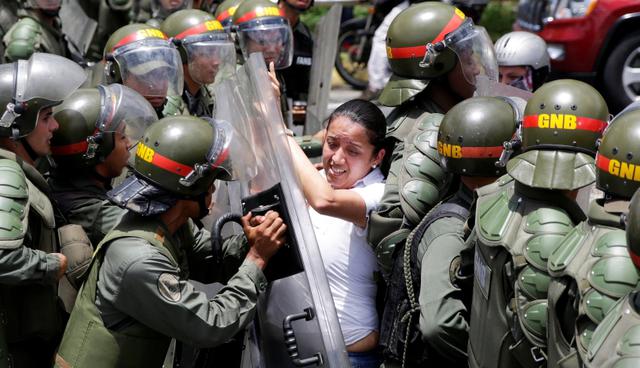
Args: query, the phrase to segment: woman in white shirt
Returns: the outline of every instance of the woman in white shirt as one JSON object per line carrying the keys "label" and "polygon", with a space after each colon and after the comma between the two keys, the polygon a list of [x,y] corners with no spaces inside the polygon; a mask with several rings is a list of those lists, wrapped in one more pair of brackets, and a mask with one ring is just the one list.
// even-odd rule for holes
{"label": "woman in white shirt", "polygon": [[379,322],[375,302],[377,288],[374,274],[378,269],[372,248],[366,243],[366,227],[369,213],[377,207],[384,190],[384,176],[379,167],[385,155],[385,144],[386,122],[383,114],[374,104],[363,100],[352,100],[338,107],[329,118],[324,136],[322,160],[323,169],[318,171],[291,137],[290,142],[295,167],[303,187],[315,233],[319,245],[352,367],[378,367],[381,361],[377,350]]}

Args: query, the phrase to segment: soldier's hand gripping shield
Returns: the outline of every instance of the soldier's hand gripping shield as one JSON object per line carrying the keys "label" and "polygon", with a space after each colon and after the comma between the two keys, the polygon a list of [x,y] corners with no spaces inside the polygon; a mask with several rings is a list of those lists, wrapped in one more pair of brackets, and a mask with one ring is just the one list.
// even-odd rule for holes
{"label": "soldier's hand gripping shield", "polygon": [[445,36],[443,40],[434,44],[430,43],[426,45],[427,51],[420,65],[426,67],[431,67],[439,53],[449,48],[455,52],[460,63],[465,78],[469,84],[476,86],[479,77],[483,77],[490,80],[498,81],[498,70],[497,61],[491,40],[485,28],[484,27],[476,26],[470,18],[466,18],[462,24],[456,29]]}
{"label": "soldier's hand gripping shield", "polygon": [[235,45],[228,34],[220,27],[220,33],[206,33],[187,37],[182,40],[182,44],[187,53],[188,61],[188,70],[192,79],[199,84],[206,85],[213,83],[217,76],[227,76],[235,71],[236,61],[236,56]]}
{"label": "soldier's hand gripping shield", "polygon": [[232,207],[240,207],[244,213],[249,211],[259,214],[270,209],[276,210],[285,221],[288,233],[286,245],[270,260],[265,272],[270,282],[267,292],[261,295],[254,327],[250,329],[243,354],[243,362],[260,362],[262,367],[289,367],[309,365],[339,367],[349,366],[346,350],[324,269],[305,201],[293,167],[284,130],[284,123],[261,54],[253,54],[235,76],[222,82],[215,91],[219,108],[215,116],[247,126],[236,129],[247,135],[250,144],[246,149],[253,149],[257,158],[257,174],[250,180],[240,182],[240,191],[242,199],[231,197]]}
{"label": "soldier's hand gripping shield", "polygon": [[42,53],[35,53],[27,60],[20,60],[14,63],[0,65],[0,127],[4,136],[10,135],[16,138],[26,136],[34,129],[40,112],[43,108],[54,106],[59,104],[85,81],[86,75],[81,67],[69,59],[57,55]]}
{"label": "soldier's hand gripping shield", "polygon": [[[108,57],[118,65],[123,84],[134,89],[146,98],[164,98],[169,95],[181,96],[184,86],[182,64],[179,53],[176,49],[159,30],[151,29],[144,31],[149,32],[157,31],[159,37],[151,37],[134,40],[141,32],[132,33],[133,40],[122,39],[123,45],[116,48]],[[146,34],[140,36],[146,37]]]}

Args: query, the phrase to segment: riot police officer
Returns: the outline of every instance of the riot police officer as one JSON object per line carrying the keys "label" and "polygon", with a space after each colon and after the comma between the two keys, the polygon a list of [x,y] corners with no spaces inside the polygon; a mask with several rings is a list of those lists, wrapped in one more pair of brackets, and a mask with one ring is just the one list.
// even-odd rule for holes
{"label": "riot police officer", "polygon": [[48,180],[52,190],[52,195],[61,211],[70,223],[78,224],[83,227],[93,245],[97,245],[119,220],[124,211],[109,201],[106,194],[111,188],[112,180],[122,174],[128,162],[130,148],[136,144],[146,127],[157,120],[157,115],[149,103],[136,92],[125,86],[117,84],[106,86],[101,85],[96,88],[77,90],[54,109],[54,117],[59,124],[59,128],[53,135],[51,142],[52,157],[56,164]]}
{"label": "riot police officer", "polygon": [[55,208],[48,196],[49,189],[45,180],[34,166],[35,160],[50,153],[50,138],[59,125],[52,116],[52,108],[84,82],[85,74],[80,67],[68,59],[50,54],[35,53],[28,59],[0,66],[0,178],[0,215],[2,226],[0,230],[0,293],[1,297],[0,308],[3,317],[0,324],[0,367],[39,367],[50,366],[64,327],[64,318],[57,292],[58,281],[73,264],[66,256],[64,231],[57,238],[56,231],[61,219],[55,214]]}
{"label": "riot police officer", "polygon": [[413,366],[453,364],[458,367],[467,363],[466,347],[469,327],[468,312],[471,289],[469,270],[463,270],[461,257],[468,231],[465,227],[473,199],[475,189],[493,182],[506,171],[500,161],[504,142],[511,140],[516,132],[517,120],[522,115],[521,108],[514,101],[492,97],[475,97],[456,104],[443,118],[439,128],[437,145],[443,166],[447,172],[459,176],[462,182],[456,193],[433,208],[407,237],[407,241],[397,247],[381,327],[381,343],[384,347],[385,366]]}
{"label": "riot police officer", "polygon": [[571,80],[559,80],[542,85],[526,104],[522,128],[522,153],[507,162],[507,171],[511,178],[478,192],[475,215],[474,285],[471,308],[468,353],[470,367],[539,367],[545,364],[547,305],[547,289],[550,279],[547,269],[547,258],[577,223],[585,220],[585,215],[575,201],[577,190],[590,184],[595,180],[594,159],[597,141],[607,124],[608,110],[604,99],[594,88],[582,82]]}
{"label": "riot police officer", "polygon": [[[634,348],[640,342],[637,333],[640,323],[640,291],[638,288],[622,297],[609,311],[593,333],[585,355],[580,354],[581,361],[585,368],[635,367],[640,364],[640,355]],[[630,203],[626,224],[626,240],[629,254],[637,272],[636,276],[640,275],[640,195],[637,190]]]}
{"label": "riot police officer", "polygon": [[108,83],[121,83],[139,93],[149,101],[160,117],[176,115],[188,114],[187,108],[182,100],[181,95],[184,87],[182,65],[179,53],[161,30],[142,24],[130,24],[119,29],[111,35],[104,49],[105,71],[105,78]]}
{"label": "riot police officer", "polygon": [[161,30],[169,36],[179,50],[184,72],[184,90],[182,94],[182,98],[191,115],[212,117],[214,108],[213,96],[206,87],[218,79],[235,71],[236,63],[235,46],[228,33],[224,31],[222,25],[210,14],[200,10],[187,9],[179,11],[171,15],[162,23]]}
{"label": "riot police officer", "polygon": [[227,241],[226,256],[241,253],[241,248],[250,247],[242,265],[218,294],[209,300],[204,293],[195,290],[189,280],[190,274],[206,268],[217,267],[204,260],[211,252],[209,233],[195,231],[192,221],[204,217],[208,212],[216,179],[231,179],[236,170],[242,170],[244,162],[232,162],[238,149],[247,149],[228,122],[209,121],[189,116],[173,116],[162,119],[148,128],[137,147],[133,174],[108,194],[113,201],[128,210],[116,228],[108,234],[98,246],[63,338],[57,357],[57,366],[125,367],[161,366],[171,337],[202,347],[210,347],[224,342],[241,330],[252,320],[258,296],[266,290],[266,280],[262,271],[269,259],[284,242],[285,225],[275,212],[270,211],[264,216],[244,215],[243,226],[247,240]]}
{"label": "riot police officer", "polygon": [[496,41],[495,48],[500,74],[500,82],[518,88],[528,91],[534,91],[542,85],[546,80],[550,72],[550,60],[548,55],[546,42],[539,36],[533,33],[520,31],[516,31],[505,34]]}
{"label": "riot police officer", "polygon": [[19,20],[7,31],[2,40],[5,50],[4,55],[4,59],[9,62],[21,59],[27,59],[35,52],[43,52],[55,54],[63,56],[68,56],[68,51],[62,32],[60,19],[57,15],[61,5],[61,0],[48,1],[44,0],[20,0],[19,5],[18,16]]}
{"label": "riot police officer", "polygon": [[578,354],[584,362],[589,354],[588,349],[594,331],[617,300],[637,288],[640,277],[627,251],[623,224],[620,220],[620,214],[626,212],[632,195],[640,187],[640,183],[633,175],[639,162],[635,155],[637,149],[636,132],[640,127],[640,110],[619,114],[607,129],[598,150],[596,158],[596,186],[606,194],[604,198],[593,201],[589,206],[588,220],[575,228],[549,257],[548,268],[553,278],[549,286],[548,356],[550,365],[555,366],[560,362],[565,366],[578,367]]}
{"label": "riot police officer", "polygon": [[388,134],[396,143],[382,201],[377,212],[373,212],[370,219],[368,240],[376,249],[383,273],[389,269],[394,245],[406,237],[408,233],[441,198],[448,190],[449,177],[440,166],[438,154],[435,147],[439,120],[432,117],[432,113],[444,113],[459,102],[473,95],[477,81],[480,77],[497,79],[497,68],[491,42],[484,28],[478,27],[457,8],[441,3],[427,2],[413,5],[403,11],[392,21],[387,36],[387,48],[393,76],[380,95],[379,103],[393,108],[387,119],[389,126]]}

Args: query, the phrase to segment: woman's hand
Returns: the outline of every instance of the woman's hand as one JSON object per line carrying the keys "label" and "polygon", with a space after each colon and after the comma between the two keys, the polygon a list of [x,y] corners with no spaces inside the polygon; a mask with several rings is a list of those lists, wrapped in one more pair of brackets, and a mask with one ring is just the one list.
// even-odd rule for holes
{"label": "woman's hand", "polygon": [[264,269],[269,260],[285,242],[285,234],[287,227],[276,211],[269,211],[263,216],[253,216],[251,212],[242,217],[242,222],[243,230],[251,247],[246,258],[254,262],[259,268]]}

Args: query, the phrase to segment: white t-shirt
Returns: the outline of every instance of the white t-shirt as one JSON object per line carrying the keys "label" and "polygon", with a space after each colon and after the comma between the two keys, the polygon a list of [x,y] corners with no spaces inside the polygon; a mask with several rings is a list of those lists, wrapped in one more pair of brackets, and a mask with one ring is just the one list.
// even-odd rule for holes
{"label": "white t-shirt", "polygon": [[[378,270],[376,259],[372,249],[367,243],[366,238],[367,229],[359,227],[351,222],[335,217],[319,214],[313,208],[309,207],[310,216],[318,243],[346,345],[352,344],[365,337],[373,331],[378,331],[378,318],[375,303],[377,288],[373,273]],[[356,183],[352,190],[360,194],[365,202],[367,215],[378,206],[384,191],[384,177],[380,169],[375,169]],[[323,176],[325,171],[320,171]]]}

